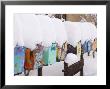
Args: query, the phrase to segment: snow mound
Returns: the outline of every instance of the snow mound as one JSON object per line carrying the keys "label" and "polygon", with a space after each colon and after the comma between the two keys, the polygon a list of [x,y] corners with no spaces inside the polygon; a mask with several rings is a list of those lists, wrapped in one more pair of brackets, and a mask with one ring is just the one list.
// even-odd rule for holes
{"label": "snow mound", "polygon": [[68,38],[68,40],[69,44],[74,45],[72,46],[76,47],[78,41],[79,42],[81,39],[81,32],[80,23],[78,22],[74,22],[66,21],[64,22],[67,34]]}
{"label": "snow mound", "polygon": [[83,22],[80,26],[82,30],[81,33],[81,41],[82,45],[86,40],[92,40],[97,37],[97,31],[95,25],[94,25],[91,23],[87,22]]}
{"label": "snow mound", "polygon": [[[53,22],[56,34],[56,41],[61,48],[63,44],[63,43],[67,41],[67,35],[65,27],[63,23],[60,19],[55,18],[51,18],[52,22]],[[54,32],[54,34],[55,34],[55,33]]]}
{"label": "snow mound", "polygon": [[52,45],[50,44],[57,42],[60,47],[62,47],[63,43],[67,41],[70,44],[75,47],[76,47],[78,41],[79,42],[81,39],[82,44],[87,40],[92,40],[97,37],[96,27],[92,24],[87,22],[73,22],[67,21],[63,22],[59,19],[55,18],[50,18],[49,16],[45,15],[26,14],[15,14],[14,23],[14,46],[16,46],[16,44],[21,45],[19,46],[24,46],[31,49],[32,50],[37,46],[35,45],[42,42],[42,45],[48,47]]}
{"label": "snow mound", "polygon": [[91,23],[88,23],[90,28],[91,33],[90,31],[91,34],[91,38],[89,38],[93,41],[96,37],[97,39],[97,30],[95,25]]}
{"label": "snow mound", "polygon": [[[43,40],[42,42],[44,46],[49,47],[47,46],[52,46],[50,45],[56,41],[56,33],[53,22],[52,22],[51,18],[45,15],[36,15],[36,18],[38,18],[40,23],[40,29],[38,30],[42,30]],[[37,24],[37,23],[36,22],[36,24]]]}
{"label": "snow mound", "polygon": [[80,59],[77,57],[78,56],[72,53],[68,53],[65,59],[65,63],[68,63],[68,67],[69,66],[79,61]]}
{"label": "snow mound", "polygon": [[18,43],[18,45],[23,46],[24,46],[23,35],[22,28],[22,24],[20,20],[19,15],[15,15],[14,20],[15,18],[14,23],[14,48]]}
{"label": "snow mound", "polygon": [[[15,17],[16,17],[15,20],[17,23],[17,25],[15,29],[16,34],[18,35],[15,35],[19,37],[20,35],[21,37],[24,42],[24,46],[26,46],[26,47],[31,49],[32,50],[37,46],[34,46],[38,43],[42,42],[42,37],[43,39],[42,35],[42,31],[40,29],[40,24],[38,19],[36,19],[34,14],[16,14]],[[20,32],[20,34],[17,34],[18,33]]]}

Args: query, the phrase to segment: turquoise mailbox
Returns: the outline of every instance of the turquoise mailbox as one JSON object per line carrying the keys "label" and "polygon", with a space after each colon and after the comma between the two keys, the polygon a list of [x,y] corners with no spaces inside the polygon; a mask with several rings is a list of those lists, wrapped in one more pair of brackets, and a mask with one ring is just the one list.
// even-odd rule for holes
{"label": "turquoise mailbox", "polygon": [[53,44],[49,47],[45,48],[43,54],[43,58],[45,65],[54,64],[56,61],[56,43],[51,43]]}

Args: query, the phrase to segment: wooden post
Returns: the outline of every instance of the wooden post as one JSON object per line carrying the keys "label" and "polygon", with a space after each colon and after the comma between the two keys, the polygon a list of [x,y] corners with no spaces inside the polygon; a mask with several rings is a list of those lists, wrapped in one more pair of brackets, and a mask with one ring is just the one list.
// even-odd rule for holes
{"label": "wooden post", "polygon": [[83,66],[80,71],[80,76],[83,76]]}
{"label": "wooden post", "polygon": [[[81,62],[82,64],[81,65],[82,67],[80,71],[80,76],[83,76],[83,70],[84,62],[83,55],[83,51],[81,51]],[[81,46],[81,48],[82,48],[82,47]]]}
{"label": "wooden post", "polygon": [[41,67],[39,68],[38,69],[38,76],[42,76],[42,67]]}

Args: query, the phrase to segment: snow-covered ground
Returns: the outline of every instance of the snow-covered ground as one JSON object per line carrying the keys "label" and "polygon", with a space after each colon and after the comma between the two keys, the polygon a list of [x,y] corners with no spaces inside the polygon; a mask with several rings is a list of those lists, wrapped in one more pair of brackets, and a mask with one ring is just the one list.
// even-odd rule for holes
{"label": "snow-covered ground", "polygon": [[94,59],[92,55],[88,56],[87,57],[87,53],[85,54],[84,55],[84,66],[83,71],[84,69],[84,75],[87,76],[96,76],[97,74],[97,53],[95,51],[95,57]]}
{"label": "snow-covered ground", "polygon": [[62,62],[57,62],[54,64],[48,66],[44,66],[43,69],[43,76],[64,76],[64,72],[61,71],[64,69],[64,61],[60,61]]}
{"label": "snow-covered ground", "polygon": [[[86,52],[84,55],[84,66],[83,70],[84,72],[84,76],[96,76],[97,74],[97,53],[95,53],[95,58],[93,58],[92,53],[92,51],[89,57]],[[64,72],[61,71],[65,68],[64,67],[63,61],[61,62],[56,62],[55,64],[48,66],[44,66],[43,69],[43,75],[50,76],[64,76]],[[75,75],[78,76],[81,74],[79,73],[77,74]]]}

